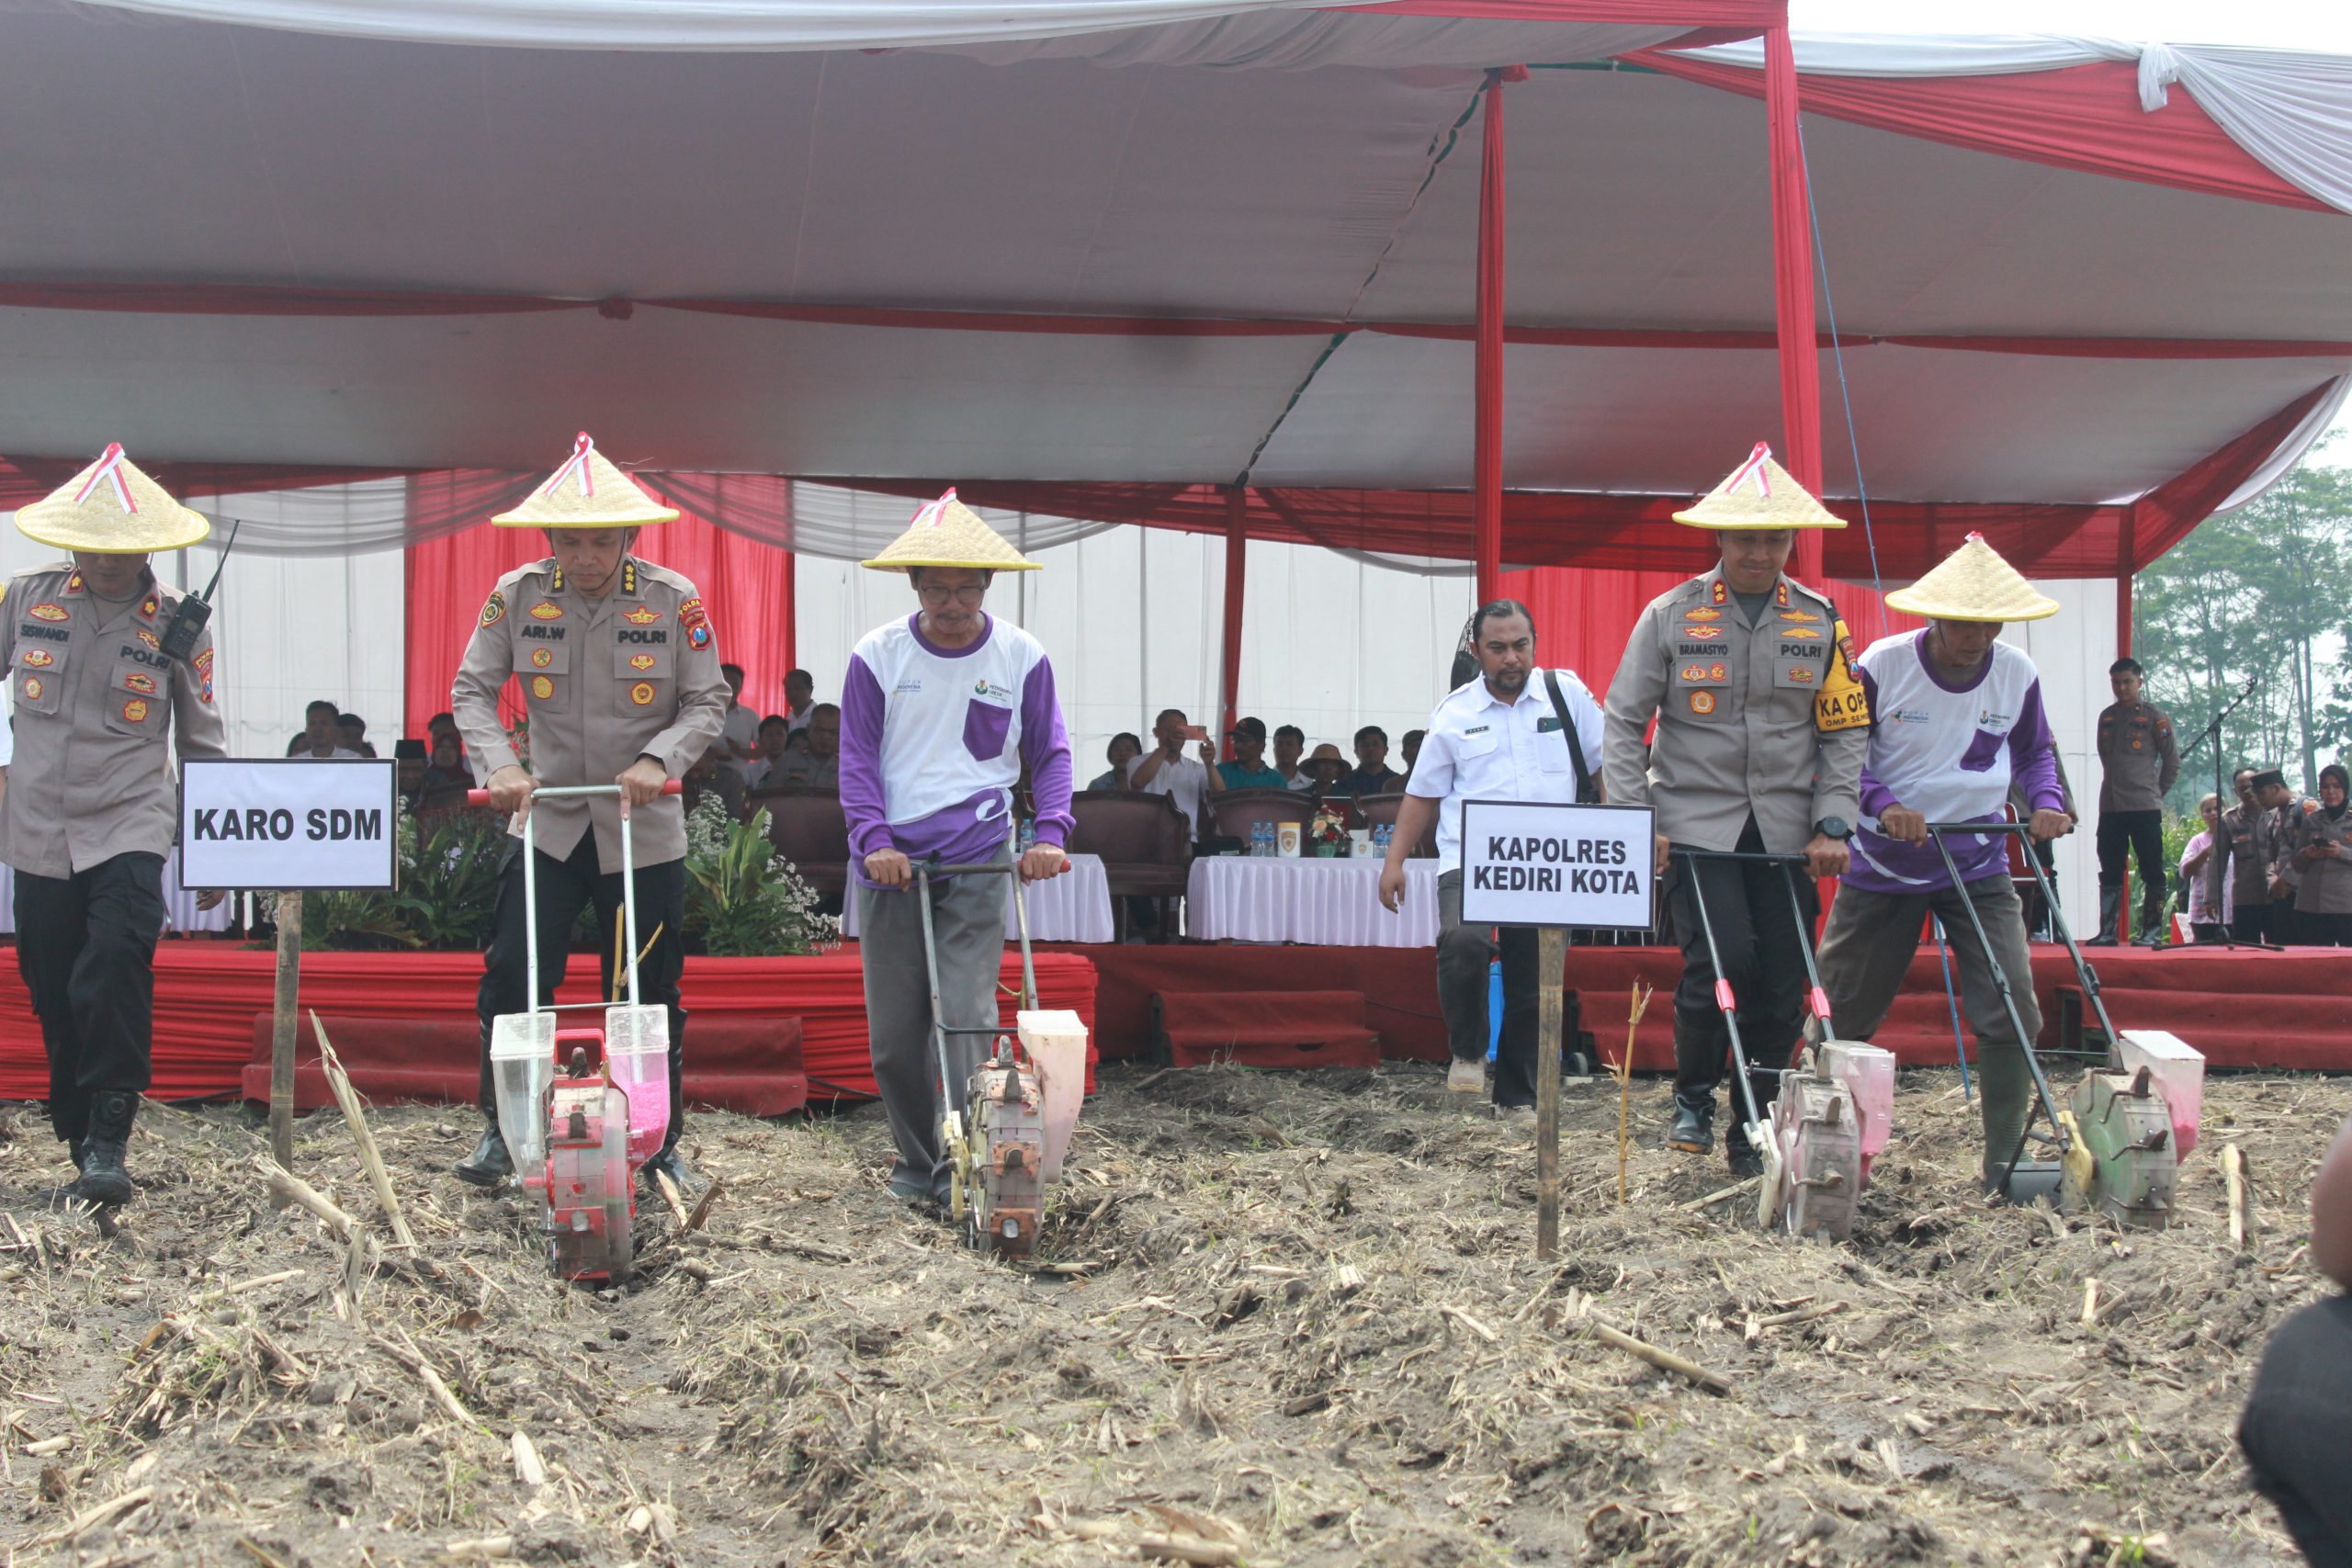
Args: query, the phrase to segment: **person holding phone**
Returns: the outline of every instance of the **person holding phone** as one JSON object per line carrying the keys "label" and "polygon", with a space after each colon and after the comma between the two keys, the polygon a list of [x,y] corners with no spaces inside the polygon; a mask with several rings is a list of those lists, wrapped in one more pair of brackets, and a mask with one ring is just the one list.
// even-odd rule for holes
{"label": "person holding phone", "polygon": [[[1191,725],[1182,710],[1171,708],[1159,714],[1153,730],[1155,747],[1128,764],[1128,788],[1131,793],[1170,795],[1198,840],[1206,830],[1205,798],[1223,792],[1226,784],[1215,767],[1216,745],[1209,739],[1204,727]],[[1187,745],[1197,748],[1197,759],[1184,755]]]}

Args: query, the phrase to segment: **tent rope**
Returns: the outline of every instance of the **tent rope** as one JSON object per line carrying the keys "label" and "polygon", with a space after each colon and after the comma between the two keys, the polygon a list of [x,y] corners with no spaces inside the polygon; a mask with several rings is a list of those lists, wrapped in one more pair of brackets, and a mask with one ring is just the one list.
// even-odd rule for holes
{"label": "tent rope", "polygon": [[1883,598],[1884,592],[1860,457],[1850,392],[1838,330],[1813,177],[1804,146],[1800,117],[1797,129],[1801,167],[1804,173],[1806,201],[1826,323],[1831,342],[1865,538],[1870,558],[1873,591],[1878,596],[1874,608],[1880,637],[1890,631]]}

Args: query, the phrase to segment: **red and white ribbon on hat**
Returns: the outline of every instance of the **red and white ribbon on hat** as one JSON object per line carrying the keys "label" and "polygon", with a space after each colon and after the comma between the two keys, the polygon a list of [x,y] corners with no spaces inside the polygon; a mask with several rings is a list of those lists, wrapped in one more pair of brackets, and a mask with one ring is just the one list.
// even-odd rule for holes
{"label": "red and white ribbon on hat", "polygon": [[958,500],[956,487],[950,487],[940,498],[924,505],[915,515],[910,525],[910,530],[916,528],[936,527],[943,525],[946,507]]}
{"label": "red and white ribbon on hat", "polygon": [[587,433],[582,432],[576,435],[574,454],[550,477],[545,489],[552,491],[575,472],[579,474],[582,495],[594,496],[594,471],[588,465],[588,458],[594,448],[593,440]]}
{"label": "red and white ribbon on hat", "polygon": [[1769,474],[1764,466],[1770,458],[1769,444],[1760,442],[1756,445],[1750,457],[1725,482],[1723,488],[1725,494],[1736,491],[1752,478],[1756,483],[1759,495],[1770,496]]}
{"label": "red and white ribbon on hat", "polygon": [[126,457],[119,442],[110,443],[86,481],[75,496],[76,504],[85,502],[96,491],[102,480],[111,484],[118,500],[125,512],[134,513],[139,511],[119,469]]}

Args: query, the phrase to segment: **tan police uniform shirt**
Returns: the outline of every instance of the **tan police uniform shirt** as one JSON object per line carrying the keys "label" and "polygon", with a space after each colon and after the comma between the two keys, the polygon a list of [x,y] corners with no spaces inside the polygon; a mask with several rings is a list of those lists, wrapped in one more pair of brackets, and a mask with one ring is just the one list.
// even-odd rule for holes
{"label": "tan police uniform shirt", "polygon": [[2209,863],[2214,873],[2208,885],[2208,904],[2219,905],[2218,890],[2225,885],[2235,909],[2245,910],[2271,903],[2271,867],[2280,854],[2277,840],[2279,825],[2275,812],[2240,805],[2222,812],[2221,841]]}
{"label": "tan police uniform shirt", "polygon": [[[1750,626],[1718,569],[1658,596],[1638,619],[1608,694],[1602,774],[1610,802],[1652,806],[1657,831],[1678,844],[1723,851],[1734,849],[1752,812],[1768,852],[1796,853],[1812,839],[1816,822],[1833,816],[1851,824],[1860,817],[1859,779],[1869,741],[1869,716],[1859,682],[1850,672],[1851,644],[1830,600],[1782,575]],[[1654,714],[1657,729],[1645,761],[1643,738]]]}
{"label": "tan police uniform shirt", "polygon": [[[2300,802],[2284,812],[2286,847],[2282,858],[2298,863],[2293,906],[2300,913],[2352,914],[2352,809],[2333,818],[2309,802]],[[2307,864],[2300,863],[2301,851],[2320,846],[2334,846],[2336,853],[2318,855]]]}
{"label": "tan police uniform shirt", "polygon": [[182,595],[146,574],[139,598],[118,609],[89,594],[69,562],[17,575],[0,596],[0,666],[11,673],[16,747],[0,810],[0,859],[22,873],[62,879],[126,852],[168,853],[175,840],[179,796],[170,742],[182,759],[224,759],[226,727],[214,693],[214,654],[209,631],[200,634],[187,661],[171,660],[162,651],[161,636]]}
{"label": "tan police uniform shirt", "polygon": [[[625,555],[611,592],[594,599],[569,585],[552,558],[526,565],[503,576],[485,603],[452,687],[452,712],[483,780],[519,761],[498,713],[500,693],[511,676],[518,681],[528,720],[529,773],[540,784],[550,787],[610,784],[642,754],[660,760],[672,778],[682,777],[720,735],[729,698],[707,613],[694,583],[676,571]],[[532,807],[537,847],[558,860],[568,859],[593,823],[600,869],[610,874],[621,867],[617,798],[544,800]],[[684,858],[686,850],[681,800],[666,796],[631,812],[634,863],[648,867]]]}
{"label": "tan police uniform shirt", "polygon": [[2180,761],[2171,721],[2161,710],[2144,701],[2132,705],[2113,704],[2102,711],[2097,722],[2097,745],[2104,773],[2098,804],[2101,812],[2160,810],[2180,770]]}

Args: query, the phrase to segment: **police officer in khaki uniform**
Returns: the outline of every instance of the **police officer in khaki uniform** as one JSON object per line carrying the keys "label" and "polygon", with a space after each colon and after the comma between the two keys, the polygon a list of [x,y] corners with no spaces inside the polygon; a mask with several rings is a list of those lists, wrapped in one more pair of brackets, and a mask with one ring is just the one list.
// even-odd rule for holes
{"label": "police officer in khaki uniform", "polygon": [[222,759],[226,728],[214,695],[211,638],[199,630],[184,659],[166,655],[164,636],[183,598],[148,570],[149,552],[184,548],[209,534],[207,520],[175,501],[114,446],[56,493],[17,513],[17,527],[31,538],[72,552],[72,560],[17,575],[0,597],[0,663],[14,674],[15,750],[0,807],[0,858],[14,868],[18,964],[40,1023],[51,1071],[50,1117],[57,1136],[68,1144],[80,1176],[59,1192],[93,1203],[119,1204],[134,1195],[124,1157],[140,1097],[151,1082],[153,953],[165,918],[160,874],[178,822],[173,742],[182,759]]}
{"label": "police officer in khaki uniform", "polygon": [[[553,555],[505,574],[490,594],[452,687],[452,709],[498,809],[536,812],[537,916],[542,1002],[550,1002],[563,975],[571,931],[582,906],[594,904],[600,931],[612,932],[623,898],[618,833],[620,811],[630,811],[639,933],[654,933],[639,971],[643,1001],[669,1010],[671,1116],[666,1144],[644,1168],[685,1185],[689,1177],[674,1148],[682,1128],[683,948],[685,835],[681,802],[660,793],[666,780],[682,777],[720,735],[729,697],[708,615],[694,582],[631,553],[639,527],[677,518],[598,453],[583,432],[571,458],[517,509],[492,519],[497,526],[543,528]],[[527,1010],[527,964],[523,865],[518,842],[502,871],[492,943],[478,998],[482,1049],[480,1103],[488,1122],[477,1149],[454,1169],[467,1182],[494,1186],[513,1170],[496,1117],[489,1049],[494,1017]],[[524,766],[498,715],[499,695],[511,677],[518,681],[528,716],[529,767]],[[536,785],[575,786],[616,781],[624,796],[531,801]],[[605,995],[612,995],[614,950],[610,940],[598,942]]]}
{"label": "police officer in khaki uniform", "polygon": [[2242,766],[2233,776],[2233,786],[2238,804],[2222,813],[2217,847],[2209,865],[2208,905],[2219,908],[2225,889],[2232,910],[2231,935],[2239,942],[2278,941],[2273,926],[2269,866],[2278,858],[2278,817],[2257,802],[2255,781],[2258,770]]}
{"label": "police officer in khaki uniform", "polygon": [[[1869,735],[1868,703],[1850,671],[1851,643],[1832,603],[1783,573],[1798,528],[1844,527],[1758,446],[1721,486],[1674,519],[1717,532],[1721,565],[1655,599],[1637,621],[1608,694],[1603,757],[1607,798],[1655,808],[1660,873],[1686,964],[1676,995],[1676,1110],[1668,1138],[1674,1148],[1700,1154],[1711,1148],[1714,1095],[1730,1046],[1695,898],[1703,897],[1733,995],[1758,1109],[1770,1102],[1802,1024],[1806,985],[1795,910],[1779,866],[1699,860],[1696,873],[1670,849],[1805,854],[1814,878],[1844,873]],[[1762,1166],[1736,1114],[1725,1145],[1735,1172],[1754,1175]],[[1818,910],[1811,880],[1798,878],[1807,923]],[[1657,728],[1645,762],[1644,737],[1655,715]]]}
{"label": "police officer in khaki uniform", "polygon": [[2179,773],[2180,761],[2172,724],[2165,713],[2143,700],[2143,668],[2128,655],[2110,665],[2110,685],[2117,700],[2100,713],[2097,724],[2097,747],[2103,770],[2096,841],[2099,865],[2100,930],[2085,946],[2116,945],[2121,939],[2127,855],[2136,857],[2143,886],[2138,942],[2155,948],[2166,945],[2164,914],[2168,882],[2162,841],[2163,802]]}

